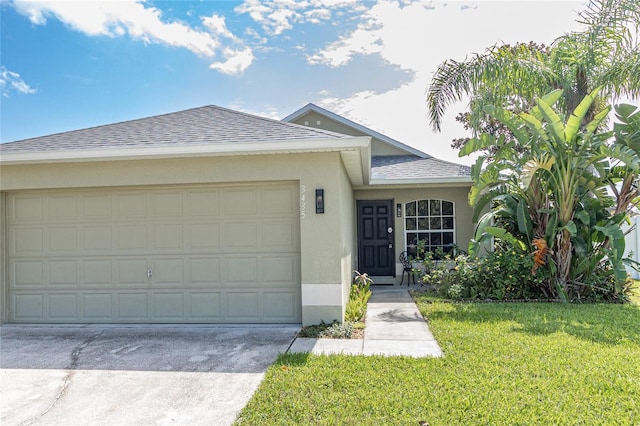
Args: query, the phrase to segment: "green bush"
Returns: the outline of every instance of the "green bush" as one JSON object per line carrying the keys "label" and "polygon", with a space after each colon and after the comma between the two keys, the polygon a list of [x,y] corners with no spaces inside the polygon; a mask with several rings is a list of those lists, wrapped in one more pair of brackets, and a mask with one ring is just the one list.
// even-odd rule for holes
{"label": "green bush", "polygon": [[[481,258],[472,258],[466,255],[461,255],[454,258],[447,254],[440,260],[435,260],[433,255],[426,253],[422,262],[422,282],[433,289],[440,297],[454,299],[500,300],[545,299],[554,299],[554,292],[550,285],[548,269],[540,268],[533,274],[533,258],[531,254],[521,253],[511,248],[497,246],[494,251]],[[606,264],[602,264],[583,282],[570,284],[581,288],[582,297],[579,301],[594,302],[627,302],[632,282],[630,281],[621,291],[611,268]]]}

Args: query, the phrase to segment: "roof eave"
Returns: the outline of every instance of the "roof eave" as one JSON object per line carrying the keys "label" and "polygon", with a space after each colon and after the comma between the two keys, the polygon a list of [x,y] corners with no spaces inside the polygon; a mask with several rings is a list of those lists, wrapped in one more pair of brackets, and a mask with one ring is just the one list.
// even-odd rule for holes
{"label": "roof eave", "polygon": [[16,165],[90,162],[195,157],[211,157],[245,155],[287,154],[321,152],[339,152],[352,184],[357,185],[368,184],[370,172],[370,150],[371,138],[363,136],[330,139],[325,138],[241,143],[180,146],[134,147],[106,149],[52,151],[26,152],[8,152],[0,153],[0,166]]}
{"label": "roof eave", "polygon": [[472,180],[470,176],[452,176],[450,177],[445,176],[441,177],[418,178],[406,179],[371,179],[367,188],[372,189],[379,187],[387,187],[391,186],[398,187],[435,186],[462,187],[467,187],[472,184]]}
{"label": "roof eave", "polygon": [[347,138],[326,139],[325,138],[258,142],[244,142],[196,145],[127,147],[123,148],[62,150],[54,151],[8,152],[0,152],[0,165],[48,163],[86,162],[112,160],[147,159],[181,157],[248,155],[273,154],[283,153],[324,152],[359,149],[370,144],[370,137],[351,137]]}

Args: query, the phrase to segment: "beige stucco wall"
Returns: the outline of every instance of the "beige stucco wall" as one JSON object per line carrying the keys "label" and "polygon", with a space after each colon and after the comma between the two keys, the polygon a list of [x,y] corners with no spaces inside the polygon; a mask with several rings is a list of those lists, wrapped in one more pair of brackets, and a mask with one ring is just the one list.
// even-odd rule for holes
{"label": "beige stucco wall", "polygon": [[[469,243],[474,233],[475,226],[472,222],[472,209],[468,202],[469,186],[453,186],[445,187],[413,186],[415,187],[363,189],[354,191],[356,200],[375,200],[392,199],[394,203],[394,210],[395,228],[394,243],[396,263],[396,276],[392,283],[400,284],[402,268],[398,260],[400,253],[405,250],[404,217],[396,217],[396,204],[403,204],[410,201],[422,199],[438,199],[451,201],[455,202],[455,213],[456,217],[455,228],[455,242],[462,249],[466,251]],[[377,279],[376,284],[387,284]]]}
{"label": "beige stucco wall", "polygon": [[[31,189],[113,187],[149,185],[169,185],[293,180],[299,182],[301,194],[300,202],[301,274],[303,324],[312,324],[321,321],[342,320],[350,276],[354,255],[353,206],[354,202],[350,184],[338,153],[308,153],[304,154],[240,156],[117,161],[57,164],[7,165],[0,166],[0,190],[4,192]],[[1,317],[4,322],[7,318],[6,293],[7,284],[6,267],[6,224],[3,218],[0,224],[0,263],[2,267],[0,301]],[[315,191],[318,187],[325,189],[325,214],[315,214]],[[0,193],[0,211],[6,205],[3,201],[5,193]]]}

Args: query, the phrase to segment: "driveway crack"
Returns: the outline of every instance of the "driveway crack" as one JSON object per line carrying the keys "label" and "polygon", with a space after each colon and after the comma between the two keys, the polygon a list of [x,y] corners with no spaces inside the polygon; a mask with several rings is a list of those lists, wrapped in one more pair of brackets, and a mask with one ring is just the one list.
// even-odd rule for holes
{"label": "driveway crack", "polygon": [[102,335],[104,331],[101,332],[89,337],[75,347],[71,354],[71,359],[69,365],[65,368],[66,373],[63,379],[62,384],[57,394],[51,404],[41,413],[31,419],[20,424],[20,426],[27,426],[32,424],[52,410],[65,395],[77,368],[80,358],[82,352],[85,348]]}

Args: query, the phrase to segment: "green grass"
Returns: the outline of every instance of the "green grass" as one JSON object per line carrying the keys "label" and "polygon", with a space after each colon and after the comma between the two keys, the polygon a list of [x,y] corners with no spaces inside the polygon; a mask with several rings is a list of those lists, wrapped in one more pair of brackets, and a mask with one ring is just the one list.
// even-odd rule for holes
{"label": "green grass", "polygon": [[434,302],[418,295],[418,304],[446,356],[439,359],[416,359],[397,357],[316,356],[308,354],[282,355],[268,371],[259,389],[237,420],[237,425],[418,425],[421,420],[432,425],[640,425],[640,306],[631,305],[517,304],[457,304]]}
{"label": "green grass", "polygon": [[630,298],[632,302],[638,305],[640,305],[640,280],[634,280],[634,285],[631,290],[631,293]]}

